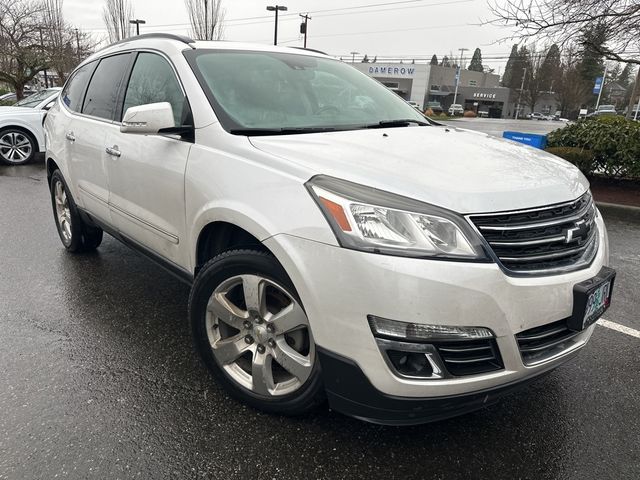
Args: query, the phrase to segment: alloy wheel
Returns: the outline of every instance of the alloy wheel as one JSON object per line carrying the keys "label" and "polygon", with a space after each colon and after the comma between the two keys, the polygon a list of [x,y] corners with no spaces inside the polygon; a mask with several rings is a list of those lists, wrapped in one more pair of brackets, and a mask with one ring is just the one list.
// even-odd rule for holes
{"label": "alloy wheel", "polygon": [[68,199],[64,186],[61,181],[57,180],[54,187],[54,197],[57,223],[58,223],[65,245],[71,244],[72,236],[71,214]]}
{"label": "alloy wheel", "polygon": [[31,141],[26,135],[15,131],[11,131],[4,134],[0,137],[0,155],[5,162],[17,164],[26,162],[30,157],[33,149]]}
{"label": "alloy wheel", "polygon": [[208,339],[215,359],[230,378],[255,394],[270,397],[290,394],[300,388],[311,375],[315,358],[315,349],[306,314],[299,303],[285,288],[271,280],[258,275],[247,274],[232,277],[223,282],[215,289],[208,302],[206,314],[206,327]]}

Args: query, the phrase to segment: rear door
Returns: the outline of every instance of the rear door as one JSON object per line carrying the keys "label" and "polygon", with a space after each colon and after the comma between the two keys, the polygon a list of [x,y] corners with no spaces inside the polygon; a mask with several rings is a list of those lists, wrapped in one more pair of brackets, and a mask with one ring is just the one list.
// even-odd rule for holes
{"label": "rear door", "polygon": [[112,223],[108,204],[109,194],[108,176],[105,164],[104,145],[106,135],[110,128],[117,128],[113,124],[118,106],[118,98],[121,93],[124,76],[132,57],[131,53],[124,53],[102,58],[94,70],[81,103],[80,115],[74,115],[68,128],[67,141],[73,143],[70,168],[74,170],[73,176],[76,181],[80,205],[99,219],[109,224]]}
{"label": "rear door", "polygon": [[[110,186],[110,204],[112,218],[119,231],[125,236],[174,264],[186,268],[189,263],[187,250],[183,246],[185,235],[184,175],[188,156],[192,142],[177,135],[145,135],[122,133],[117,129],[111,129],[107,135],[105,146],[113,153],[107,163]],[[138,52],[128,83],[124,92],[122,114],[130,107],[160,102],[169,102],[173,109],[175,126],[193,125],[190,109],[184,91],[171,63],[162,55],[152,52]]]}

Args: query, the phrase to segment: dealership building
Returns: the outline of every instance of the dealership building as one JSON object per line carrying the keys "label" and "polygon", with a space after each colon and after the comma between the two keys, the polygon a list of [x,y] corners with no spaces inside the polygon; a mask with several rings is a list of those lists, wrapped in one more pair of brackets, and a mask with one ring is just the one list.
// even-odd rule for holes
{"label": "dealership building", "polygon": [[[429,102],[438,102],[445,111],[454,103],[454,97],[456,86],[456,68],[436,65],[422,64],[387,63],[354,63],[354,67],[379,81],[406,100],[415,102],[422,108]],[[461,74],[456,103],[460,104],[467,110],[472,110],[476,112],[486,112],[490,117],[499,118],[507,118],[512,116],[513,105],[509,104],[510,98],[510,89],[499,86],[499,75],[467,70],[461,70]]]}

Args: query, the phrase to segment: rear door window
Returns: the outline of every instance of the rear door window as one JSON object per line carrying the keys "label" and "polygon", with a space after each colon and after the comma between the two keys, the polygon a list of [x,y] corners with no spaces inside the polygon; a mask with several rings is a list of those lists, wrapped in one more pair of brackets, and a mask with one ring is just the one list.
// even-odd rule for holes
{"label": "rear door window", "polygon": [[95,68],[97,62],[91,62],[79,68],[67,82],[61,94],[61,98],[65,105],[71,110],[77,112],[81,111],[82,104],[87,85]]}
{"label": "rear door window", "polygon": [[128,53],[103,58],[98,65],[91,79],[83,104],[82,113],[88,115],[109,120],[114,120],[118,103],[118,96],[132,55]]}

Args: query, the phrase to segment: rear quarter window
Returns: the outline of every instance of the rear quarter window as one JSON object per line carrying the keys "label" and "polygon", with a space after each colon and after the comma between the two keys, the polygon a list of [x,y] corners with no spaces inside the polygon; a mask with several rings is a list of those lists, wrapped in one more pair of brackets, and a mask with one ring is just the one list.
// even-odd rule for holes
{"label": "rear quarter window", "polygon": [[61,99],[66,106],[71,110],[77,112],[81,111],[82,104],[87,85],[96,66],[97,62],[94,61],[83,66],[76,70],[66,84],[61,94]]}

